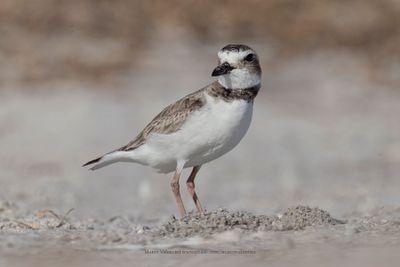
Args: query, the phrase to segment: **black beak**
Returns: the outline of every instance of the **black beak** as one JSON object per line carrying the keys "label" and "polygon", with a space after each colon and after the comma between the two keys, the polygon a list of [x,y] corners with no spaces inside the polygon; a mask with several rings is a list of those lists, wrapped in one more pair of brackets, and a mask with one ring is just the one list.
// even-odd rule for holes
{"label": "black beak", "polygon": [[213,76],[218,76],[223,75],[228,73],[233,69],[235,69],[228,63],[226,62],[218,66],[213,70],[212,75]]}

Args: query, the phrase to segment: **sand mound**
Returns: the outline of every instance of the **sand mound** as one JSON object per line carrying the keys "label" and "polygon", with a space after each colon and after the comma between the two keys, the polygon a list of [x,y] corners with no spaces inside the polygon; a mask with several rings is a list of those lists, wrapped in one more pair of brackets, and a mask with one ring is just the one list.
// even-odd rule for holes
{"label": "sand mound", "polygon": [[222,208],[201,214],[193,212],[180,219],[172,217],[166,222],[147,225],[138,222],[131,218],[117,217],[102,221],[92,219],[83,221],[74,219],[71,215],[72,209],[62,213],[47,209],[35,212],[23,212],[16,205],[9,202],[0,202],[0,230],[10,233],[26,233],[39,232],[49,240],[60,235],[66,240],[78,238],[99,244],[129,243],[133,244],[153,242],[161,238],[170,239],[197,236],[207,238],[214,234],[237,229],[242,234],[260,231],[277,231],[302,230],[310,226],[327,226],[345,223],[334,218],[326,211],[316,207],[298,206],[286,209],[281,213],[273,216],[261,215],[255,215],[247,211],[232,211]]}
{"label": "sand mound", "polygon": [[326,211],[316,207],[312,208],[307,206],[295,206],[297,207],[288,208],[282,215],[278,215],[278,220],[273,222],[275,230],[301,230],[308,226],[323,225],[331,225],[342,224],[345,222],[334,218]]}
{"label": "sand mound", "polygon": [[180,219],[173,217],[156,231],[157,235],[168,237],[186,237],[195,235],[206,236],[216,233],[234,229],[239,229],[252,232],[259,231],[278,231],[301,230],[308,226],[323,225],[335,225],[345,223],[342,221],[331,217],[328,212],[318,208],[313,208],[306,206],[297,206],[286,210],[281,214],[275,216],[255,215],[246,211],[231,211],[222,208],[203,214],[198,214],[190,213],[186,216]]}

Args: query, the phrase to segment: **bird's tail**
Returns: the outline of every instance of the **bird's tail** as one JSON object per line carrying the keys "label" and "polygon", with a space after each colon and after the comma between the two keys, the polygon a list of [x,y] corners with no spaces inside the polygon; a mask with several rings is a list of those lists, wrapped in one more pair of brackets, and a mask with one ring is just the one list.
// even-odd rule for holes
{"label": "bird's tail", "polygon": [[126,161],[131,161],[126,156],[126,152],[122,151],[114,151],[92,160],[86,163],[81,167],[84,167],[90,165],[94,165],[89,169],[92,170],[96,170],[98,169],[117,162]]}

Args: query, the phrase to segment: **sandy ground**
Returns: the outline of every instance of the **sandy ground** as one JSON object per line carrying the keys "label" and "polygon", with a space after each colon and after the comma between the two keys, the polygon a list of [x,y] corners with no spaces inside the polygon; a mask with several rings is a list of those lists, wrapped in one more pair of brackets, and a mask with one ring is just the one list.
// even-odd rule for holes
{"label": "sandy ground", "polygon": [[[139,165],[117,164],[95,172],[90,172],[80,167],[85,161],[126,143],[164,106],[211,81],[209,75],[215,64],[215,50],[222,45],[202,46],[187,43],[164,42],[142,54],[143,62],[134,69],[121,74],[120,87],[100,91],[88,84],[61,81],[34,86],[28,90],[29,85],[3,84],[0,93],[0,201],[0,264],[4,266],[68,266],[72,265],[99,266],[179,266],[212,264],[218,266],[268,265],[277,266],[374,266],[378,265],[393,266],[399,261],[400,236],[400,187],[399,94],[390,85],[371,80],[371,70],[366,68],[362,57],[342,51],[319,51],[271,65],[271,48],[268,43],[252,43],[262,56],[264,69],[264,85],[256,101],[253,123],[246,137],[234,151],[201,169],[196,187],[200,198],[210,214],[201,218],[177,220],[170,217],[177,212],[169,188],[169,178]],[[185,193],[184,200],[189,210],[194,206]],[[297,207],[303,212],[290,215],[291,207]]]}
{"label": "sandy ground", "polygon": [[375,211],[374,215],[361,217],[354,216],[344,220],[335,219],[327,212],[318,208],[299,206],[287,209],[273,216],[257,215],[246,212],[219,209],[200,215],[190,214],[181,219],[171,218],[165,222],[157,221],[139,222],[136,218],[114,217],[104,221],[92,220],[81,221],[70,218],[68,214],[60,215],[51,210],[44,210],[31,214],[18,215],[18,208],[10,203],[3,202],[1,206],[0,228],[2,232],[1,239],[2,260],[6,265],[19,266],[69,266],[73,265],[92,266],[107,266],[111,265],[124,266],[138,265],[151,266],[181,266],[186,265],[203,266],[206,261],[216,266],[239,266],[245,264],[256,266],[264,266],[268,263],[274,266],[321,266],[347,265],[356,266],[375,266],[383,263],[387,266],[396,266],[399,258],[396,252],[400,247],[400,209],[380,209]]}

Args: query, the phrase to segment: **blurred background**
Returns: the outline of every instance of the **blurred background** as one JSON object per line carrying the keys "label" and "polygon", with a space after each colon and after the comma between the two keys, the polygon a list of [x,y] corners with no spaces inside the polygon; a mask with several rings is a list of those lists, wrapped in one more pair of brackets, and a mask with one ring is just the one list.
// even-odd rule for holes
{"label": "blurred background", "polygon": [[[200,171],[197,181],[197,193],[207,209],[223,206],[232,209],[244,209],[260,213],[270,213],[291,205],[308,204],[326,209],[338,216],[354,213],[364,213],[380,206],[399,205],[400,167],[400,0],[313,1],[309,0],[227,1],[37,0],[0,0],[0,184],[0,200],[10,201],[27,210],[50,208],[62,211],[74,208],[76,216],[106,218],[116,215],[136,216],[147,219],[167,217],[177,212],[169,186],[169,176],[158,174],[149,168],[132,164],[118,164],[93,172],[80,167],[83,163],[128,142],[164,107],[179,98],[213,81],[210,73],[217,63],[216,52],[227,43],[244,43],[255,49],[261,57],[263,71],[263,87],[256,100],[253,123],[247,135],[238,147],[224,157],[207,165]],[[195,208],[187,194],[183,193],[187,209]]]}

